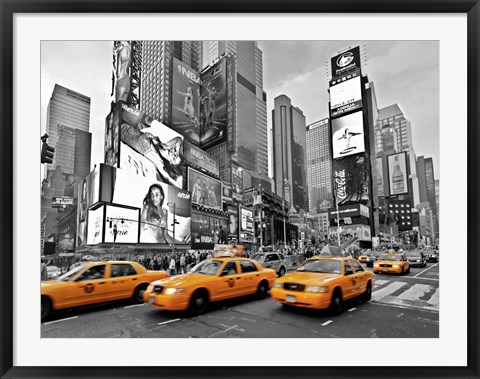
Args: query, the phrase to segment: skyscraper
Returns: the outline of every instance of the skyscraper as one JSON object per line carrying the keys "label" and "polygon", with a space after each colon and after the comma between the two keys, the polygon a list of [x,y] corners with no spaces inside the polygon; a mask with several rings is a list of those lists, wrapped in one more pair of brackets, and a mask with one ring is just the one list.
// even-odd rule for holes
{"label": "skyscraper", "polygon": [[[243,168],[253,172],[268,181],[268,150],[267,133],[266,94],[263,89],[263,54],[256,41],[204,41],[203,46],[203,65],[210,64],[223,55],[235,54],[236,58],[236,118],[236,125],[234,138],[235,142],[235,151],[232,157]],[[224,145],[208,149],[211,154],[219,158],[222,167],[222,156],[226,157]]]}
{"label": "skyscraper", "polygon": [[274,108],[272,112],[273,146],[273,177],[275,181],[275,193],[284,198],[294,207],[297,212],[302,208],[305,212],[308,208],[307,176],[306,173],[306,122],[302,110],[292,105],[291,100],[287,95],[280,95],[274,99]]}
{"label": "skyscraper", "polygon": [[333,198],[331,176],[332,178],[332,160],[330,154],[331,145],[329,135],[330,124],[328,118],[312,123],[306,127],[306,149],[307,163],[306,161],[309,205],[309,212],[313,214],[320,213],[322,208],[325,210],[331,207]]}
{"label": "skyscraper", "polygon": [[48,170],[53,170],[60,165],[62,173],[86,177],[90,170],[91,140],[91,134],[89,133],[90,113],[90,98],[86,96],[57,84],[55,85],[47,110],[46,132],[48,135],[48,144],[55,148],[53,163],[44,165],[46,166],[45,177]]}

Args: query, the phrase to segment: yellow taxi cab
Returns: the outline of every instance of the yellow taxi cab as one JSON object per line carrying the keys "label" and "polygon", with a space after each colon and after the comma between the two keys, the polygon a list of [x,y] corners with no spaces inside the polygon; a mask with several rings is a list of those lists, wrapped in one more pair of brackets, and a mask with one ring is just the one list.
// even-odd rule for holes
{"label": "yellow taxi cab", "polygon": [[358,257],[358,261],[363,264],[366,263],[367,259],[369,256],[369,254],[363,254]]}
{"label": "yellow taxi cab", "polygon": [[373,265],[374,273],[389,273],[408,274],[410,271],[410,264],[407,258],[404,254],[392,253],[389,253],[380,255]]}
{"label": "yellow taxi cab", "polygon": [[143,303],[143,293],[150,283],[156,280],[165,278],[169,276],[166,272],[146,270],[142,265],[136,262],[122,261],[86,262],[76,266],[56,280],[41,281],[41,319],[44,320],[52,310],[57,310],[98,303],[130,298],[135,302]]}
{"label": "yellow taxi cab", "polygon": [[231,256],[221,256],[204,260],[191,269],[189,273],[151,283],[143,295],[144,302],[158,309],[176,311],[188,311],[193,314],[200,314],[206,311],[209,303],[245,295],[256,294],[258,299],[264,299],[276,276],[275,270],[264,268],[257,262],[251,259]]}
{"label": "yellow taxi cab", "polygon": [[271,295],[273,299],[285,305],[316,309],[329,309],[335,314],[340,314],[343,309],[343,302],[354,297],[361,296],[364,301],[370,301],[374,283],[373,274],[362,266],[356,259],[349,257],[337,257],[315,256],[305,261],[303,265],[294,272],[274,281]]}

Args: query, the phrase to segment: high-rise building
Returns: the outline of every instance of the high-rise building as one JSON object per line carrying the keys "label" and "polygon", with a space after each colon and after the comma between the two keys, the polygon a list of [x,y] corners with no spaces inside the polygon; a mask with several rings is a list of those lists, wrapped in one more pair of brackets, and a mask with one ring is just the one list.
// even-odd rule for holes
{"label": "high-rise building", "polygon": [[432,232],[438,232],[438,196],[437,189],[438,185],[435,179],[433,161],[431,157],[427,158],[420,156],[417,159],[417,171],[419,183],[420,200],[422,204],[428,203],[432,214],[433,224],[433,228]]}
{"label": "high-rise building", "polygon": [[309,206],[309,212],[313,214],[320,213],[322,209],[326,210],[333,205],[332,183],[331,179],[332,175],[332,160],[330,154],[331,146],[329,132],[330,126],[329,119],[327,118],[313,123],[306,127],[306,153],[307,159],[306,163]]}
{"label": "high-rise building", "polygon": [[[204,66],[212,63],[224,55],[235,54],[236,58],[236,95],[236,115],[234,136],[235,146],[232,158],[242,167],[247,170],[252,171],[264,178],[268,183],[268,156],[266,94],[263,89],[263,54],[256,41],[204,41],[203,46],[203,62]],[[208,150],[213,155],[220,159],[220,166],[222,166],[222,160],[227,157],[225,146],[221,145]]]}
{"label": "high-rise building", "polygon": [[409,167],[409,179],[411,192],[410,197],[414,206],[421,202],[420,198],[416,164],[415,151],[413,145],[411,126],[410,122],[401,108],[400,105],[395,103],[387,107],[379,109],[377,120],[375,127],[375,144],[377,156],[387,155],[399,152],[407,152],[407,164]]}
{"label": "high-rise building", "polygon": [[272,112],[273,146],[273,175],[276,194],[284,198],[294,207],[297,212],[301,209],[305,211],[308,209],[308,190],[307,192],[306,157],[306,126],[305,117],[301,109],[292,105],[291,100],[287,95],[280,95],[274,99],[274,108]]}
{"label": "high-rise building", "polygon": [[[57,84],[56,83],[47,109],[46,132],[48,135],[48,144],[55,148],[54,158],[52,164],[46,164],[45,177],[47,171],[54,170],[57,166],[61,166],[61,171],[66,174],[85,176],[90,172],[91,134],[89,133],[90,115],[90,98],[86,96]],[[79,165],[79,157],[75,154],[79,154],[84,161]],[[88,167],[84,170],[85,163],[88,163]]]}

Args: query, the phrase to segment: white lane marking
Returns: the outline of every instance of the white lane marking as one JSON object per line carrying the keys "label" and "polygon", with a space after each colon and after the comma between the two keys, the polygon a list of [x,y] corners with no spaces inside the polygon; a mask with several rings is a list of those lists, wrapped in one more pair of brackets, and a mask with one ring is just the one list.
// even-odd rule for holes
{"label": "white lane marking", "polygon": [[352,308],[347,310],[349,311],[347,312],[352,312],[356,310],[358,308]]}
{"label": "white lane marking", "polygon": [[372,293],[372,300],[377,301],[386,296],[396,291],[402,287],[407,283],[404,282],[393,282],[393,283],[383,288]]}
{"label": "white lane marking", "polygon": [[182,320],[179,318],[171,320],[170,320],[163,322],[157,324],[159,325],[163,325],[174,322]]}
{"label": "white lane marking", "polygon": [[44,325],[55,323],[68,320],[74,319],[78,318],[78,316],[74,316],[72,317],[66,318],[58,320],[47,322],[44,323]]}
{"label": "white lane marking", "polygon": [[404,315],[404,313],[402,313],[396,316],[398,318]]}
{"label": "white lane marking", "polygon": [[208,338],[210,338],[223,333],[230,331],[230,330],[245,331],[244,329],[240,329],[239,330],[238,325],[234,325],[229,327],[229,326],[223,324],[219,324],[222,326],[227,328],[227,329],[217,332],[209,336]]}
{"label": "white lane marking", "polygon": [[438,309],[436,309],[432,307],[419,307],[408,305],[402,305],[393,303],[389,303],[373,302],[375,303],[370,303],[372,304],[385,307],[394,307],[396,308],[410,310],[415,309],[415,310],[438,314]]}
{"label": "white lane marking", "polygon": [[384,284],[390,281],[388,280],[375,279],[375,286],[379,285],[377,286],[379,286]]}
{"label": "white lane marking", "polygon": [[327,321],[320,325],[322,326],[326,326],[333,322],[332,320],[329,320]]}
{"label": "white lane marking", "polygon": [[433,268],[434,267],[435,267],[439,264],[437,263],[424,270],[412,277],[417,277],[423,273]]}
{"label": "white lane marking", "polygon": [[439,305],[439,288],[437,288],[437,289],[430,299],[426,302],[429,304],[431,304],[437,306]]}
{"label": "white lane marking", "polygon": [[418,300],[426,294],[430,292],[434,289],[432,286],[423,284],[415,284],[407,290],[398,296],[398,299],[403,300],[411,300],[415,301]]}
{"label": "white lane marking", "polygon": [[143,306],[146,304],[144,303],[142,304],[136,304],[123,307],[126,308],[130,308],[134,307]]}
{"label": "white lane marking", "polygon": [[246,318],[242,318],[242,317],[239,319],[252,322],[256,322],[256,320]]}

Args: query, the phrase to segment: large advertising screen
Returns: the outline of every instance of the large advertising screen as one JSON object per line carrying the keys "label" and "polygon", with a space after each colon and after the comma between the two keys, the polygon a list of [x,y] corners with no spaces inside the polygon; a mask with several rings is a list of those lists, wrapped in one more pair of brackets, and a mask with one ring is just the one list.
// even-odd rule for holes
{"label": "large advertising screen", "polygon": [[228,235],[228,240],[232,240],[234,239],[238,241],[239,235],[239,226],[238,211],[238,207],[234,207],[230,206],[228,208],[227,206],[228,216],[228,230],[227,237]]}
{"label": "large advertising screen", "polygon": [[[104,199],[108,202],[140,209],[140,243],[171,244],[175,239],[175,244],[190,244],[191,208],[191,194],[187,191],[149,178],[131,174],[120,169],[110,170],[114,178],[102,178],[102,193],[111,193],[111,199]],[[173,223],[175,217],[175,233],[173,233]],[[107,186],[112,186],[109,191],[103,189]]]}
{"label": "large advertising screen", "polygon": [[[182,165],[183,157],[183,136],[173,130],[160,122],[152,119],[143,112],[122,103],[122,114],[120,132],[121,141],[124,148],[126,144],[130,149],[120,149],[120,168],[131,171],[136,171],[141,175],[150,179],[160,181],[181,188],[183,185]],[[138,168],[141,161],[144,166],[150,166],[149,170],[143,170]],[[154,166],[155,175],[151,174]]]}
{"label": "large advertising screen", "polygon": [[[126,208],[112,205],[106,205],[105,230],[105,243],[129,243],[131,244],[138,243],[139,219],[139,209]],[[117,232],[116,239],[114,232],[116,227]]]}
{"label": "large advertising screen", "polygon": [[131,74],[132,52],[132,46],[130,41],[115,41],[113,51],[113,61],[112,84],[112,97],[114,96],[115,103],[122,101],[127,102],[131,92]]}
{"label": "large advertising screen", "polygon": [[240,237],[239,242],[253,242],[254,236],[254,228],[253,211],[249,209],[239,206],[239,219]]}
{"label": "large advertising screen", "polygon": [[88,222],[87,245],[93,245],[98,244],[103,242],[103,237],[104,215],[104,206],[100,206],[100,207],[94,210],[88,210]]}
{"label": "large advertising screen", "polygon": [[171,127],[176,131],[185,137],[186,140],[196,145],[200,145],[200,124],[199,119],[200,97],[200,74],[185,63],[176,58],[173,58],[172,76]]}
{"label": "large advertising screen", "polygon": [[120,135],[121,113],[121,103],[116,104],[112,103],[111,112],[107,116],[105,122],[105,132],[104,155],[104,163],[111,166],[118,167],[119,158],[120,150]]}
{"label": "large advertising screen", "polygon": [[201,213],[192,212],[192,249],[212,249],[215,243],[217,243],[220,229],[227,230],[227,220],[212,215]]}
{"label": "large advertising screen", "polygon": [[336,201],[340,204],[345,204],[354,202],[367,201],[369,192],[368,187],[368,167],[366,157],[362,154],[333,161],[333,177]]}
{"label": "large advertising screen", "polygon": [[243,169],[236,163],[232,161],[231,165],[232,185],[232,189],[233,193],[232,194],[235,199],[240,201],[242,199],[243,187]]}
{"label": "large advertising screen", "polygon": [[394,196],[408,193],[408,187],[406,157],[406,152],[394,154],[387,157],[388,167],[388,172],[389,190],[390,196]]}
{"label": "large advertising screen", "polygon": [[57,248],[58,252],[67,252],[74,251],[75,243],[75,241],[74,234],[66,233],[59,233],[58,236],[58,241]]}
{"label": "large advertising screen", "polygon": [[87,225],[88,209],[94,204],[99,201],[99,197],[100,179],[99,181],[100,171],[98,165],[94,170],[83,179],[78,188],[77,229],[77,240],[76,247],[84,246],[87,242]]}
{"label": "large advertising screen", "polygon": [[332,120],[332,140],[333,158],[335,159],[365,152],[363,113],[360,111],[347,115]]}
{"label": "large advertising screen", "polygon": [[340,83],[330,87],[330,97],[331,117],[338,117],[345,113],[358,109],[362,107],[361,78],[356,76],[355,78],[340,82]]}
{"label": "large advertising screen", "polygon": [[345,75],[361,68],[360,51],[359,45],[357,46],[331,58],[332,78],[336,78]]}
{"label": "large advertising screen", "polygon": [[207,149],[220,143],[225,141],[227,136],[227,96],[226,73],[226,60],[223,59],[201,74],[200,105],[200,147]]}
{"label": "large advertising screen", "polygon": [[188,168],[188,189],[192,195],[192,203],[209,207],[216,209],[222,210],[222,182],[206,175],[198,171]]}
{"label": "large advertising screen", "polygon": [[188,142],[185,142],[184,147],[184,159],[188,162],[197,166],[212,174],[219,176],[219,164],[218,159],[215,158],[208,153],[197,147],[193,145]]}
{"label": "large advertising screen", "polygon": [[233,55],[227,58],[227,126],[227,150],[231,152],[234,151],[235,145],[236,112],[236,76],[236,59]]}

